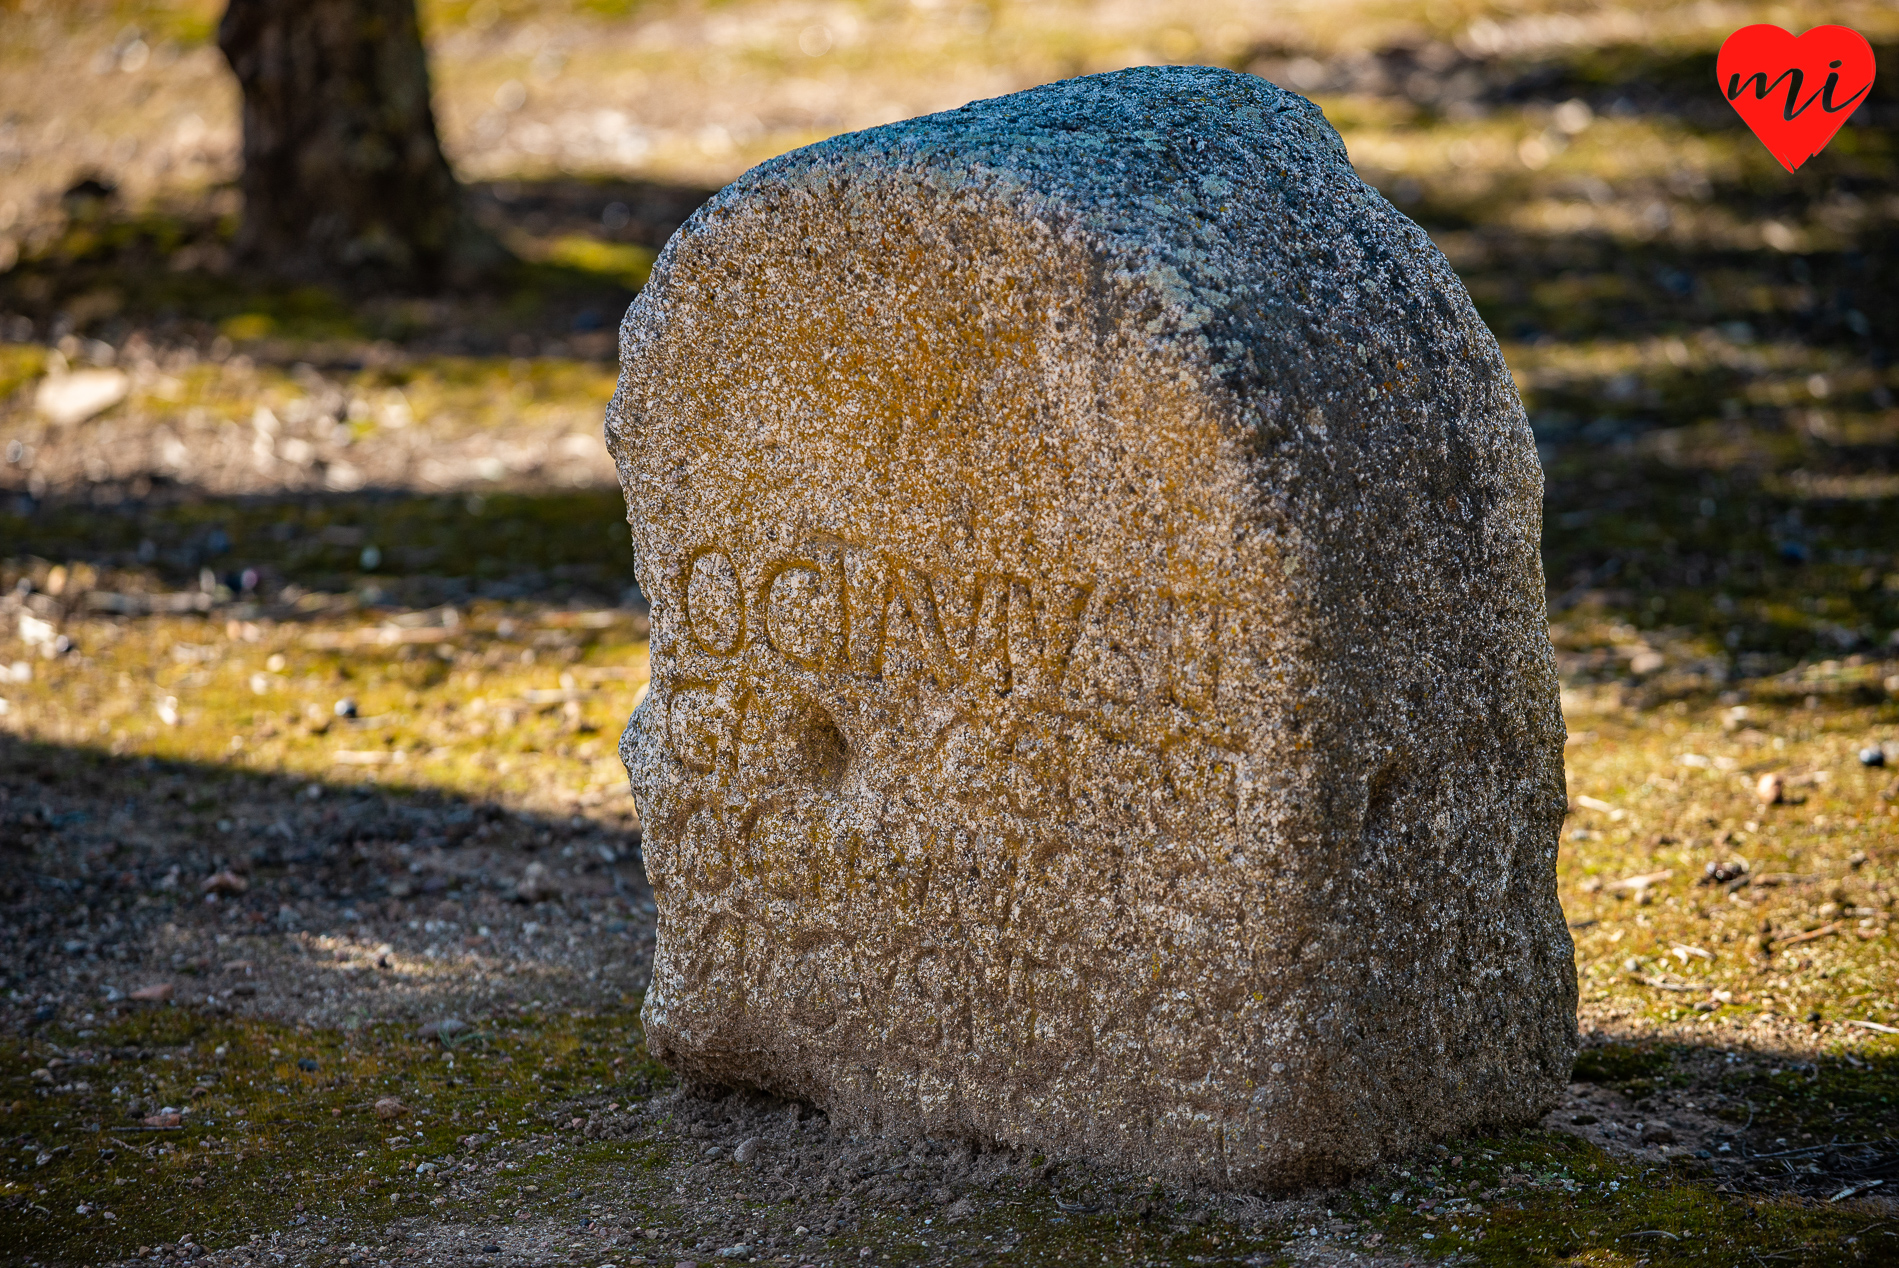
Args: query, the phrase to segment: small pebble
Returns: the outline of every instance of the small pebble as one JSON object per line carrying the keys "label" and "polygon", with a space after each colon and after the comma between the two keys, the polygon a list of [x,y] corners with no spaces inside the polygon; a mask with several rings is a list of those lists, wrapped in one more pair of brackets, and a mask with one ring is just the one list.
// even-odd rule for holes
{"label": "small pebble", "polygon": [[1859,750],[1858,759],[1863,766],[1870,767],[1883,767],[1886,763],[1885,753],[1881,746],[1869,746]]}

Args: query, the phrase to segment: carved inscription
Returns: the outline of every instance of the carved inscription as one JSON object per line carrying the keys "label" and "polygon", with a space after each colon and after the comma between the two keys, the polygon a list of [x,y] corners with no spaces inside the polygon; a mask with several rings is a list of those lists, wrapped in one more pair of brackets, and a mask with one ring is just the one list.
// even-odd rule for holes
{"label": "carved inscription", "polygon": [[1103,808],[1089,805],[1082,772],[1156,790],[1145,813],[1165,821],[1186,806],[1231,806],[1239,744],[1233,724],[1232,609],[1221,601],[1113,582],[1030,579],[999,570],[933,575],[893,552],[822,540],[753,566],[716,544],[689,554],[677,592],[684,646],[704,655],[673,658],[667,740],[682,766],[744,802],[801,788],[836,788],[841,779],[852,726],[837,717],[875,717],[898,738],[858,736],[906,766],[934,768],[937,791],[978,811],[986,806],[1023,820],[1062,819]]}
{"label": "carved inscription", "polygon": [[769,568],[762,586],[762,626],[768,643],[781,655],[801,668],[820,671],[835,660],[840,623],[835,586],[826,586],[820,566],[813,560],[791,560],[778,563]]}
{"label": "carved inscription", "polygon": [[[728,658],[760,642],[790,665],[812,672],[875,678],[924,675],[942,690],[1053,697],[1071,676],[1084,699],[1103,704],[1131,703],[1158,692],[1185,709],[1208,714],[1217,708],[1225,603],[1156,590],[1092,582],[1039,582],[1002,573],[978,573],[958,578],[936,577],[887,552],[847,546],[769,561],[747,587],[730,553],[714,546],[691,553],[681,579],[681,613],[690,645],[712,655]],[[1165,631],[1160,640],[1139,631]]]}
{"label": "carved inscription", "polygon": [[689,558],[683,596],[686,624],[695,643],[703,650],[716,655],[730,655],[738,651],[745,639],[744,605],[737,572],[729,554],[715,548],[697,552]]}

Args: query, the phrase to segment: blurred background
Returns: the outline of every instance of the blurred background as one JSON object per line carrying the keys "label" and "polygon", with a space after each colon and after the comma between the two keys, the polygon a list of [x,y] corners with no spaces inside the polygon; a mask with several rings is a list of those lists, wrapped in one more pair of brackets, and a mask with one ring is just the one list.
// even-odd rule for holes
{"label": "blurred background", "polygon": [[[119,1042],[145,1044],[135,996],[324,1026],[547,1003],[619,1010],[630,1035],[654,927],[616,735],[646,684],[646,622],[601,421],[616,378],[614,327],[668,235],[713,190],[759,160],[826,137],[1070,76],[1149,63],[1211,63],[1264,76],[1320,104],[1362,176],[1428,229],[1467,283],[1521,387],[1545,471],[1544,565],[1568,722],[1571,807],[1560,864],[1591,1042],[1673,1035],[1794,1052],[1859,1051],[1813,1087],[1735,1085],[1734,1129],[1764,1138],[1874,1130],[1899,1088],[1899,967],[1887,936],[1899,874],[1899,174],[1899,6],[1880,0],[1804,3],[1529,0],[420,0],[243,0],[252,26],[225,24],[223,0],[0,0],[0,860],[0,1028],[121,1026]],[[1887,71],[1824,153],[1789,175],[1743,126],[1714,84],[1719,43],[1745,23],[1854,26]],[[1577,1070],[1644,1096],[1651,1058]],[[1831,1194],[1835,1172],[1775,1179]]]}
{"label": "blurred background", "polygon": [[[146,757],[420,788],[638,831],[612,740],[644,677],[644,617],[600,426],[614,382],[614,325],[666,237],[710,191],[759,160],[823,137],[1069,76],[1152,62],[1214,63],[1266,76],[1320,103],[1363,176],[1428,228],[1468,284],[1522,388],[1548,478],[1544,560],[1573,730],[1602,710],[1640,729],[1660,706],[1741,708],[1751,696],[1837,705],[1855,751],[1888,735],[1899,677],[1899,419],[1891,354],[1899,329],[1893,78],[1880,82],[1826,151],[1789,175],[1745,129],[1714,88],[1714,54],[1725,34],[1750,21],[1854,24],[1893,65],[1899,10],[1885,3],[1593,5],[1546,0],[1171,5],[1133,0],[724,0],[337,0],[239,6],[301,49],[330,20],[327,70],[310,71],[226,21],[221,0],[0,0],[0,589],[6,609],[0,729],[23,742],[117,758]],[[402,223],[348,208],[349,155],[297,134],[339,118],[398,157],[419,211]],[[254,152],[246,154],[236,64],[256,81]],[[380,725],[338,748],[343,701]],[[375,18],[353,35],[336,13]]]}
{"label": "blurred background", "polygon": [[[761,159],[828,136],[1068,76],[1151,62],[1214,63],[1263,75],[1314,98],[1342,133],[1359,172],[1429,229],[1465,278],[1519,378],[1551,476],[1547,565],[1555,611],[1591,605],[1617,617],[1615,677],[1647,647],[1709,682],[1784,670],[1799,659],[1892,656],[1899,582],[1881,524],[1899,490],[1889,352],[1899,331],[1893,87],[1881,83],[1825,153],[1789,176],[1713,90],[1713,56],[1724,34],[1750,21],[1854,24],[1889,60],[1899,15],[1889,4],[1286,3],[1282,4],[910,0],[830,4],[629,0],[423,0],[419,7],[439,135],[471,220],[507,257],[457,280],[275,268],[268,241],[244,241],[240,91],[216,40],[222,0],[2,0],[0,21],[0,582],[43,585],[54,564],[86,562],[120,590],[190,586],[207,567],[232,594],[267,598],[289,582],[336,595],[402,591],[415,603],[466,594],[616,604],[630,581],[599,435],[618,317],[663,240],[708,192]],[[523,498],[475,520],[448,494]],[[604,527],[552,536],[511,527],[571,518]]]}

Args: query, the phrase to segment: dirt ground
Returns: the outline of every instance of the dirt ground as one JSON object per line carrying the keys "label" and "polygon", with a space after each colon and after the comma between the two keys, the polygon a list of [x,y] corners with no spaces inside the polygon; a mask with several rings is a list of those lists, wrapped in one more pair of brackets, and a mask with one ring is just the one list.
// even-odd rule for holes
{"label": "dirt ground", "polygon": [[[523,266],[491,292],[429,297],[287,291],[230,264],[236,99],[207,40],[216,0],[72,4],[0,1],[0,1012],[0,1258],[32,1264],[577,1265],[788,1263],[1838,1264],[1899,1262],[1899,964],[1890,927],[1899,880],[1899,472],[1897,91],[1883,83],[1830,149],[1789,177],[1708,88],[1719,38],[1748,20],[1807,24],[1768,6],[1235,5],[623,3],[618,0],[442,0],[424,5],[447,148]],[[612,326],[666,236],[713,186],[788,145],[1058,76],[1156,60],[1218,61],[1310,93],[1339,127],[1363,176],[1432,231],[1501,340],[1535,426],[1547,484],[1544,560],[1571,742],[1560,892],[1576,942],[1586,1048],[1567,1097],[1537,1128],[1451,1142],[1326,1190],[1288,1196],[1197,1193],[992,1145],[852,1139],[812,1106],[677,1085],[640,1046],[639,1000],[656,930],[616,736],[646,683],[645,619],[599,427],[614,378]],[[1870,2],[1811,16],[1858,26],[1890,63],[1899,23]]]}

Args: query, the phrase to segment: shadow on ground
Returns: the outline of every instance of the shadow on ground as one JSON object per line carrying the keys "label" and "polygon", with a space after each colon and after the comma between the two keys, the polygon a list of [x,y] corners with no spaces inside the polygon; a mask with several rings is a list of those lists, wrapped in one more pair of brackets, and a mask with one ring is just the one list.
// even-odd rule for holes
{"label": "shadow on ground", "polygon": [[[1761,426],[1707,422],[1622,445],[1549,439],[1543,558],[1553,613],[1591,603],[1693,644],[1702,668],[1692,679],[1657,682],[1658,699],[1717,693],[1735,679],[1779,671],[1798,661],[1874,649],[1899,625],[1899,586],[1890,570],[1887,526],[1899,516],[1899,433],[1860,445]],[[220,497],[161,483],[142,500],[99,489],[83,500],[15,498],[0,510],[0,534],[14,554],[136,576],[108,584],[180,589],[210,581],[239,595],[294,585],[306,591],[355,591],[414,606],[476,598],[535,598],[584,606],[639,605],[618,489],[589,487],[550,492],[434,493],[397,489]]]}
{"label": "shadow on ground", "polygon": [[187,487],[160,485],[145,499],[15,499],[0,511],[0,535],[10,554],[124,574],[110,583],[162,589],[221,587],[235,597],[279,595],[286,585],[305,591],[375,593],[382,600],[412,607],[471,598],[543,600],[580,606],[643,605],[634,584],[622,494],[614,487],[479,493],[427,493],[395,488],[218,498]]}
{"label": "shadow on ground", "polygon": [[612,330],[646,274],[657,248],[712,191],[642,181],[565,179],[485,183],[468,191],[479,215],[515,249],[520,261],[482,289],[426,295],[353,294],[339,287],[285,285],[231,262],[237,220],[223,193],[194,207],[127,210],[97,178],[81,182],[63,199],[64,222],[39,234],[12,268],[0,273],[0,312],[13,313],[16,329],[0,331],[17,342],[76,334],[118,345],[136,329],[155,342],[209,345],[220,336],[303,360],[315,352],[326,362],[347,364],[351,356],[320,345],[377,341],[400,343],[410,352],[476,355],[575,355],[608,360],[613,354]]}
{"label": "shadow on ground", "polygon": [[[1899,123],[1899,85],[1881,81],[1832,146],[1791,175],[1772,164],[1715,91],[1712,51],[1666,52],[1615,46],[1544,63],[1457,55],[1419,75],[1418,49],[1333,66],[1320,90],[1371,92],[1411,102],[1419,125],[1456,128],[1456,103],[1531,110],[1524,147],[1537,146],[1536,167],[1514,167],[1473,182],[1446,168],[1423,180],[1370,170],[1365,172],[1444,244],[1516,372],[1547,471],[1544,560],[1554,612],[1589,603],[1618,619],[1700,643],[1705,684],[1783,670],[1802,658],[1878,653],[1899,626],[1899,588],[1888,525],[1899,516],[1899,424],[1890,352],[1899,333],[1899,244],[1890,209],[1899,189],[1892,124]],[[1702,165],[1728,174],[1706,179],[1692,165],[1617,164],[1613,186],[1589,171],[1596,158],[1565,163],[1562,148],[1591,144],[1546,121],[1560,104],[1600,128],[1642,118],[1665,130],[1666,143],[1734,157]],[[1263,51],[1261,67],[1282,69],[1286,52]]]}
{"label": "shadow on ground", "polygon": [[[444,1247],[473,1228],[499,1247],[510,1229],[642,1242],[649,1227],[682,1256],[763,1236],[831,1256],[872,1244],[895,1262],[940,1262],[959,1225],[974,1257],[1050,1264],[1078,1251],[1199,1263],[1295,1249],[1321,1206],[1328,1233],[1459,1249],[1481,1263],[1552,1262],[1606,1248],[1639,1248],[1652,1264],[1704,1262],[1703,1253],[1754,1248],[1789,1263],[1835,1263],[1844,1238],[1882,1227],[1857,1199],[1899,1176],[1899,1143],[1891,1135],[1899,1065],[1890,1055],[1817,1057],[1693,1044],[1597,1043],[1576,1067],[1578,1105],[1635,1121],[1629,1139],[1607,1149],[1589,1141],[1573,1105],[1536,1130],[1455,1140],[1340,1189],[1280,1203],[1171,1190],[1074,1161],[943,1144],[911,1149],[830,1131],[822,1115],[770,1097],[682,1098],[644,1053],[636,1014],[653,928],[634,838],[578,817],[538,816],[420,786],[344,784],[0,738],[0,893],[8,990],[0,1025],[17,1042],[0,1059],[11,1148],[1,1209],[32,1233],[36,1251],[70,1262],[116,1259],[188,1231],[202,1254],[285,1229]],[[1712,1127],[1679,1149],[1659,1149],[1640,1130],[1678,1120],[1687,1106]],[[776,1153],[774,1166],[734,1167],[725,1159],[754,1136]],[[156,981],[170,984],[169,1001],[130,998]],[[313,1241],[298,1263],[329,1254]]]}

